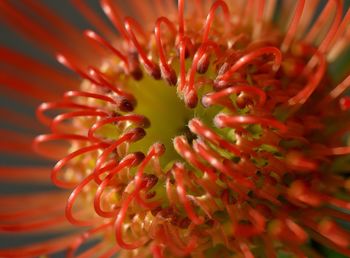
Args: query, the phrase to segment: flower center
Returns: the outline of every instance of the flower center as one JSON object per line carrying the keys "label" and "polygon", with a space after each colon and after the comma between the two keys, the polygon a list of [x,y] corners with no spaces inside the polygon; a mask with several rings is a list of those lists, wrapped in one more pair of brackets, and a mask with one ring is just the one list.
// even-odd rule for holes
{"label": "flower center", "polygon": [[160,142],[165,145],[166,151],[161,160],[165,164],[174,159],[178,156],[173,147],[172,141],[175,136],[182,134],[186,131],[188,121],[193,117],[194,111],[187,108],[186,107],[183,102],[177,95],[176,88],[168,85],[165,81],[161,80],[158,81],[149,76],[145,75],[143,79],[139,81],[134,80],[130,80],[127,89],[134,96],[137,101],[137,105],[134,112],[148,118],[150,122],[150,127],[146,129],[146,136],[142,139],[134,143],[130,146],[130,151],[141,151],[146,153],[150,146],[156,142]]}

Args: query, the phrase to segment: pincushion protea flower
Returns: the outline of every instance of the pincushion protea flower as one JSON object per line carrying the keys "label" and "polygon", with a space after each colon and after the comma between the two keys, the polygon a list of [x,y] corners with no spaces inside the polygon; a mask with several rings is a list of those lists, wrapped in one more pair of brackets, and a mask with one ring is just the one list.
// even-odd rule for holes
{"label": "pincushion protea flower", "polygon": [[[1,197],[1,231],[17,234],[56,232],[56,238],[22,247],[0,249],[0,257],[33,257],[65,250],[68,257],[110,257],[117,253],[122,257],[275,257],[287,254],[293,257],[321,257],[314,243],[326,246],[346,256],[350,256],[350,234],[342,225],[350,221],[348,143],[350,99],[344,94],[350,83],[350,77],[345,72],[339,84],[329,73],[347,49],[350,11],[343,15],[343,1],[328,1],[318,16],[316,10],[320,2],[316,0],[283,1],[279,3],[275,0],[221,1],[179,0],[177,8],[172,1],[128,1],[134,18],[130,18],[114,0],[101,0],[102,9],[119,33],[111,31],[84,1],[72,0],[73,4],[98,31],[87,30],[83,34],[37,1],[0,1],[1,19],[37,42],[42,49],[54,54],[59,62],[77,74],[80,78],[53,68],[3,46],[0,50],[2,72],[0,78],[6,93],[30,105],[46,101],[37,108],[37,118],[52,131],[36,137],[33,145],[36,152],[58,161],[51,171],[51,181],[65,191],[45,193],[35,193]],[[0,171],[1,181],[10,182],[27,181],[32,183],[45,181],[49,174],[48,169],[28,167],[16,168],[3,166]],[[1,150],[19,155],[30,155],[29,136],[4,129],[1,133]],[[1,109],[10,124],[37,131],[41,129],[38,124],[15,112]],[[83,252],[78,248],[93,240],[94,245]]]}

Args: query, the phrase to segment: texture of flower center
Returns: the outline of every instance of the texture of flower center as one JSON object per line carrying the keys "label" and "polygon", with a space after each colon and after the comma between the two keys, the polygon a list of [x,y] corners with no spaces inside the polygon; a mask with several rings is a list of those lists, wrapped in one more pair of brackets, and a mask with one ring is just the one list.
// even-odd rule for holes
{"label": "texture of flower center", "polygon": [[170,86],[163,80],[158,81],[147,75],[143,79],[139,81],[132,80],[128,81],[127,90],[133,94],[137,102],[134,112],[144,116],[149,119],[150,125],[146,130],[146,134],[145,137],[131,146],[130,151],[141,151],[146,153],[152,144],[156,142],[159,142],[165,145],[166,151],[162,159],[162,163],[165,165],[170,161],[178,157],[173,147],[173,143],[172,142],[175,136],[181,135],[186,129],[188,121],[193,117],[193,111],[187,108],[182,101],[177,95],[175,87]]}

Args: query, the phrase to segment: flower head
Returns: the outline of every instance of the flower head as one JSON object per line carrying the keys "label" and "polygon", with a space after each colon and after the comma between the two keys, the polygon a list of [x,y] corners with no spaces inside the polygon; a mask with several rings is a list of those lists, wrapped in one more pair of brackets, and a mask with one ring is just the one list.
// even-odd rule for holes
{"label": "flower head", "polygon": [[[51,132],[35,137],[33,149],[42,156],[57,161],[50,173],[52,182],[64,191],[21,197],[3,196],[1,202],[11,208],[0,212],[1,232],[32,232],[52,230],[64,235],[56,239],[24,247],[1,249],[0,256],[11,257],[37,256],[66,249],[68,258],[75,256],[84,243],[96,239],[95,245],[80,255],[84,257],[110,257],[117,253],[124,257],[214,257],[219,253],[224,257],[276,257],[284,253],[300,257],[318,257],[317,243],[350,257],[350,234],[341,224],[350,221],[348,162],[350,151],[348,143],[350,99],[344,94],[350,84],[349,70],[335,78],[330,72],[348,48],[349,10],[343,16],[343,1],[328,1],[319,14],[315,11],[319,1],[282,1],[280,8],[276,0],[222,1],[179,1],[176,7],[172,1],[130,1],[130,9],[137,19],[126,15],[119,4],[111,0],[101,0],[101,7],[118,32],[113,32],[84,1],[72,0],[73,4],[96,29],[80,32],[47,8],[34,1],[24,0],[19,3],[0,1],[2,19],[37,42],[75,75],[48,66],[5,47],[0,48],[3,68],[0,79],[9,93],[32,104],[42,102],[37,109],[37,116],[42,125],[48,126]],[[39,181],[46,177],[47,169],[2,167],[0,175],[5,181],[22,180]],[[29,155],[28,137],[4,129],[5,151]],[[15,125],[27,125],[36,132],[41,126],[16,113],[10,120]],[[23,206],[23,201],[28,200],[28,206]]]}

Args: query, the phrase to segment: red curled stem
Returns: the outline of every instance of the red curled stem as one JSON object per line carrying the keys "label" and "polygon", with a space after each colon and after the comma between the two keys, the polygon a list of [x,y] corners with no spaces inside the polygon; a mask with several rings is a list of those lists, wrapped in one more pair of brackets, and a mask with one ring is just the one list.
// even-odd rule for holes
{"label": "red curled stem", "polygon": [[321,53],[325,53],[329,47],[331,43],[336,35],[338,29],[342,19],[343,11],[343,6],[340,0],[333,0],[334,3],[335,1],[336,7],[336,15],[328,32],[323,40],[320,44],[319,46],[319,50]]}
{"label": "red curled stem", "polygon": [[346,13],[341,23],[338,28],[336,33],[330,42],[329,46],[328,44],[328,49],[325,51],[330,50],[330,47],[333,46],[336,41],[337,40],[339,39],[340,40],[343,35],[346,31],[348,24],[349,26],[350,20],[350,8],[349,8]]}
{"label": "red curled stem", "polygon": [[106,87],[117,94],[118,95],[122,96],[129,97],[129,94],[125,93],[122,89],[121,91],[118,87],[116,87],[111,83],[110,82],[104,73],[97,69],[92,67],[89,67],[89,72],[90,78],[92,78],[95,84],[100,86],[102,87]]}
{"label": "red curled stem", "polygon": [[206,144],[200,140],[197,140],[193,142],[193,147],[196,152],[213,167],[222,173],[229,177],[230,177],[234,178],[237,182],[238,183],[251,189],[253,186],[252,182],[248,179],[246,179],[240,175],[237,171],[233,172],[229,167],[224,165],[221,160],[223,159],[219,157],[219,156],[211,150],[210,150]]}
{"label": "red curled stem", "polygon": [[98,158],[96,162],[96,166],[93,173],[94,174],[96,183],[100,184],[103,181],[99,178],[100,172],[100,170],[105,161],[107,160],[110,155],[117,147],[123,143],[130,141],[135,135],[134,131],[130,133],[127,133],[120,137],[114,142],[107,147]]}
{"label": "red curled stem", "polygon": [[116,29],[120,32],[124,39],[128,42],[130,39],[128,34],[123,26],[123,24],[119,13],[120,11],[115,4],[112,3],[113,0],[101,0],[100,2],[103,10],[104,12],[107,16],[112,22]]}
{"label": "red curled stem", "polygon": [[173,23],[168,19],[165,17],[161,17],[157,19],[155,29],[154,31],[155,35],[157,50],[158,48],[159,57],[161,65],[162,72],[163,72],[165,77],[170,79],[171,80],[173,78],[170,78],[175,72],[169,65],[166,57],[163,45],[161,38],[161,24],[164,23],[172,33],[175,37],[177,32],[175,27]]}
{"label": "red curled stem", "polygon": [[125,55],[123,55],[120,51],[113,47],[110,43],[100,36],[95,32],[91,30],[86,30],[84,33],[84,35],[93,40],[97,42],[101,45],[107,48],[113,53],[120,58],[128,70],[129,64],[128,60]]}
{"label": "red curled stem", "polygon": [[259,98],[259,105],[262,106],[265,104],[267,96],[266,95],[265,91],[253,85],[237,85],[239,86],[235,86],[229,87],[220,91],[207,94],[202,97],[202,102],[205,107],[217,104],[218,101],[223,98],[228,98],[232,94],[247,93],[251,93],[257,95]]}
{"label": "red curled stem", "polygon": [[194,81],[197,67],[199,62],[204,55],[209,53],[207,51],[208,49],[212,49],[214,50],[217,57],[221,56],[220,55],[220,52],[218,47],[217,44],[211,41],[205,41],[199,48],[196,53],[193,60],[190,70],[189,78],[188,83],[186,90],[186,92],[193,92],[193,95],[197,95]]}
{"label": "red curled stem", "polygon": [[160,72],[158,71],[159,67],[148,58],[146,53],[140,44],[133,31],[133,28],[137,30],[143,37],[146,43],[148,39],[146,35],[143,31],[139,24],[133,19],[129,17],[125,17],[125,28],[128,33],[130,37],[130,39],[134,46],[137,50],[143,63],[144,63],[145,69],[153,76],[157,77],[157,79],[160,79],[156,76],[160,76],[156,73]]}
{"label": "red curled stem", "polygon": [[[49,148],[42,150],[41,144],[52,141],[59,140],[76,141],[89,142],[89,141],[88,137],[82,135],[72,134],[49,134],[45,135],[40,135],[35,138],[33,142],[33,147],[34,151],[44,156],[48,156],[52,151],[56,151],[57,153],[58,149],[57,146]],[[66,153],[66,148],[64,148],[64,152]]]}
{"label": "red curled stem", "polygon": [[173,35],[174,36],[176,36],[177,31],[174,25],[168,18],[164,17],[161,17],[157,19],[155,29],[154,31],[155,33],[156,42],[159,53],[160,59],[162,63],[163,66],[166,67],[168,66],[164,51],[164,50],[161,38],[161,25],[162,23],[166,25]]}
{"label": "red curled stem", "polygon": [[129,206],[133,199],[137,197],[142,189],[146,187],[146,185],[142,184],[142,178],[143,172],[148,163],[154,158],[160,156],[164,153],[165,149],[163,145],[156,143],[150,149],[148,153],[144,159],[141,163],[139,167],[134,180],[135,188],[133,192],[129,194],[123,202],[122,206],[118,214],[116,221],[115,220],[116,238],[118,243],[122,248],[129,249],[134,249],[143,244],[147,239],[142,239],[138,241],[131,244],[124,241],[122,235],[122,226]]}
{"label": "red curled stem", "polygon": [[51,172],[51,179],[54,184],[62,188],[67,188],[69,189],[74,187],[77,185],[74,183],[68,183],[59,179],[58,178],[58,174],[63,167],[71,160],[79,156],[89,152],[95,151],[101,148],[103,148],[107,145],[104,143],[100,143],[96,144],[81,148],[71,153],[62,159],[58,161]]}
{"label": "red curled stem", "polygon": [[[317,50],[314,56],[318,59],[318,67],[317,71],[313,74],[312,73],[311,78],[308,79],[308,82],[306,86],[293,97],[288,100],[288,104],[291,105],[297,105],[304,104],[316,89],[323,77],[326,71],[326,67],[327,65],[326,60],[324,54]],[[312,62],[312,58],[310,62]],[[307,50],[310,51],[312,50]]]}
{"label": "red curled stem", "polygon": [[224,1],[220,0],[216,0],[212,5],[205,22],[203,35],[202,39],[202,43],[208,42],[207,41],[209,37],[209,34],[215,15],[216,10],[220,7],[222,8],[225,18],[226,19],[224,23],[226,33],[229,29],[230,23],[230,14],[229,9],[227,5]]}
{"label": "red curled stem", "polygon": [[98,84],[98,82],[87,73],[83,71],[80,67],[77,66],[77,64],[70,60],[66,56],[61,54],[57,54],[56,58],[58,62],[65,66],[66,67],[80,75],[81,77],[86,79],[90,81],[95,84]]}
{"label": "red curled stem", "polygon": [[165,235],[166,240],[167,238],[167,243],[169,247],[174,253],[175,255],[180,257],[182,256],[186,256],[190,254],[196,248],[198,239],[196,235],[192,234],[190,234],[190,238],[186,243],[180,238],[178,230],[179,229],[168,225],[164,227]]}
{"label": "red curled stem", "polygon": [[101,100],[112,104],[116,104],[116,102],[111,98],[107,96],[99,94],[89,92],[81,91],[67,91],[66,93],[65,91],[63,98],[65,101],[66,102],[70,102],[69,100],[72,98],[81,97],[92,98],[97,100]]}
{"label": "red curled stem", "polygon": [[[159,158],[165,152],[165,148],[164,145],[157,143],[155,143],[150,149],[147,155],[143,161],[140,165],[138,169],[134,179],[135,183],[135,188],[134,192],[136,192],[136,197],[140,198],[139,196],[141,185],[142,187],[142,177],[146,166],[152,159]],[[145,206],[148,206],[147,203],[143,202],[144,207]],[[149,208],[152,208],[153,205],[150,205]]]}
{"label": "red curled stem", "polygon": [[90,117],[105,117],[109,115],[108,113],[103,111],[89,110],[84,110],[82,111],[75,111],[62,114],[59,115],[54,118],[51,124],[51,131],[54,133],[59,133],[59,131],[60,131],[58,126],[65,120],[74,118],[79,117],[85,117],[83,118]]}
{"label": "red curled stem", "polygon": [[140,126],[144,126],[145,122],[145,117],[140,115],[132,114],[128,115],[126,115],[114,117],[107,118],[96,122],[89,130],[88,133],[88,138],[92,141],[99,142],[102,140],[94,135],[97,130],[108,124],[111,124],[120,122],[124,122],[128,121],[133,123],[136,125]]}
{"label": "red curled stem", "polygon": [[171,207],[175,207],[177,205],[178,201],[178,197],[174,191],[174,187],[170,177],[166,177],[165,186],[167,198]]}
{"label": "red curled stem", "polygon": [[295,12],[292,19],[285,37],[281,45],[281,48],[283,52],[286,52],[289,48],[289,47],[292,42],[293,38],[294,38],[297,31],[300,20],[303,13],[304,8],[305,4],[305,0],[298,0],[297,6],[296,7]]}
{"label": "red curled stem", "polygon": [[327,105],[329,102],[330,101],[337,98],[345,92],[350,86],[350,75],[349,75],[330,92],[322,101],[321,100],[319,106],[322,107],[325,105]]}
{"label": "red curled stem", "polygon": [[185,209],[188,216],[194,224],[199,225],[204,223],[204,221],[203,217],[199,217],[194,211],[192,206],[186,194],[186,192],[184,182],[183,174],[186,173],[184,166],[180,163],[175,163],[173,167],[174,174],[175,178],[177,184],[176,189],[181,201],[183,204]]}
{"label": "red curled stem", "polygon": [[239,149],[233,144],[232,144],[226,140],[223,139],[219,136],[212,130],[208,127],[203,124],[199,119],[192,119],[189,123],[188,125],[191,131],[195,134],[205,139],[219,147],[223,148],[238,156],[240,156],[241,153]]}
{"label": "red curled stem", "polygon": [[270,54],[274,56],[275,58],[274,64],[272,68],[272,69],[275,73],[279,68],[282,62],[282,56],[281,52],[278,48],[272,47],[262,47],[247,54],[242,57],[225,73],[224,73],[220,79],[223,81],[228,81],[233,74],[242,67],[255,59],[256,59],[262,56]]}
{"label": "red curled stem", "polygon": [[[186,40],[184,39],[182,39],[179,44],[180,65],[180,84],[178,87],[178,92],[183,92],[184,89],[186,84],[186,66],[185,62],[186,50]],[[180,3],[181,0],[178,2]]]}
{"label": "red curled stem", "polygon": [[185,25],[184,16],[184,0],[178,0],[178,27],[179,43],[180,41],[180,44],[184,37],[184,30]]}
{"label": "red curled stem", "polygon": [[95,175],[91,174],[90,175],[83,179],[75,188],[71,193],[67,201],[65,212],[66,217],[68,221],[74,225],[81,226],[89,226],[94,224],[96,220],[86,220],[76,219],[73,214],[73,206],[78,196],[86,185],[93,181]]}
{"label": "red curled stem", "polygon": [[98,108],[94,107],[85,105],[77,104],[71,101],[61,101],[59,102],[49,102],[43,103],[38,107],[36,111],[36,115],[39,120],[43,125],[50,126],[52,122],[52,119],[48,117],[43,113],[45,112],[54,109],[60,108],[61,109],[76,109],[91,110],[95,110]]}
{"label": "red curled stem", "polygon": [[320,32],[320,30],[324,28],[324,23],[326,23],[328,19],[328,18],[331,14],[331,9],[333,2],[333,0],[329,1],[328,1],[326,6],[323,8],[322,12],[318,15],[317,19],[312,25],[312,27],[310,27],[307,34],[304,38],[304,41],[310,43],[316,39]]}
{"label": "red curled stem", "polygon": [[310,42],[316,39],[317,36],[319,35],[320,31],[323,27],[322,25],[327,21],[327,19],[331,14],[332,9],[331,9],[333,4],[336,4],[336,15],[331,26],[331,27],[325,37],[321,43],[319,47],[319,51],[323,53],[325,53],[335,36],[342,18],[342,5],[340,1],[338,0],[332,0],[327,2],[327,4],[318,18],[314,23],[312,28],[309,31],[309,32],[305,38],[305,42]]}
{"label": "red curled stem", "polygon": [[101,180],[102,181],[98,183],[99,185],[96,191],[94,201],[94,206],[96,213],[102,217],[109,218],[111,218],[117,214],[118,212],[117,210],[111,211],[106,211],[102,210],[100,203],[101,203],[101,197],[105,189],[108,185],[115,175],[123,169],[130,167],[137,161],[137,157],[135,155],[131,154],[129,155],[128,155],[120,161],[118,165],[112,169],[105,179]]}
{"label": "red curled stem", "polygon": [[[123,224],[126,214],[130,204],[135,197],[136,197],[137,193],[135,190],[134,192],[127,196],[127,197],[123,202],[121,208],[118,213],[117,217],[115,221],[115,232],[116,240],[118,244],[121,248],[128,249],[128,250],[137,248],[144,245],[147,241],[147,238],[143,237],[132,243],[126,243],[123,238],[122,234]],[[142,190],[145,186],[141,186],[138,190]]]}
{"label": "red curled stem", "polygon": [[236,128],[243,124],[258,124],[266,126],[273,127],[277,129],[282,133],[286,133],[288,131],[288,127],[284,124],[272,118],[266,118],[247,115],[245,116],[231,116],[224,114],[220,113],[214,118],[214,122],[217,127],[220,128],[228,127],[232,128]]}
{"label": "red curled stem", "polygon": [[179,136],[174,139],[174,147],[175,149],[179,154],[181,156],[187,161],[194,167],[208,174],[208,176],[212,179],[210,180],[216,181],[217,177],[217,176],[213,170],[205,165],[199,161],[199,159],[196,154],[192,151],[190,146],[187,141],[183,136]]}

